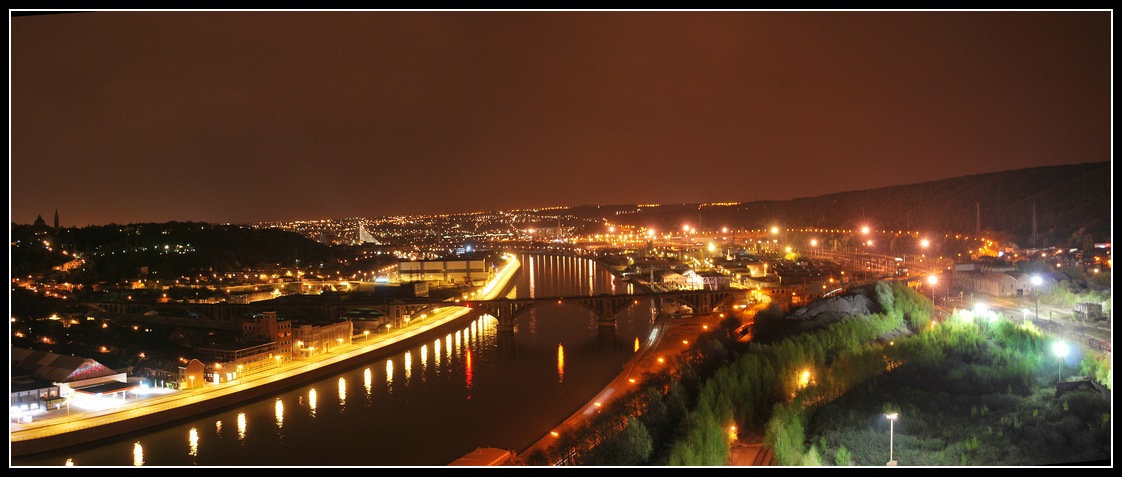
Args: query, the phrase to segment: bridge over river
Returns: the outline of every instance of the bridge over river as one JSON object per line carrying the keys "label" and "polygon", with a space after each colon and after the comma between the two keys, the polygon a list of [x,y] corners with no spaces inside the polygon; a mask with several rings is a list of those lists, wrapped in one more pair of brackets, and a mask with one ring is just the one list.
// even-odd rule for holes
{"label": "bridge over river", "polygon": [[479,300],[463,302],[464,306],[482,311],[498,319],[498,327],[500,331],[513,329],[515,318],[533,308],[541,306],[571,304],[585,308],[597,314],[600,327],[614,327],[616,323],[615,316],[630,307],[650,299],[654,299],[660,310],[663,303],[672,302],[689,306],[693,310],[708,312],[714,310],[719,303],[735,296],[747,294],[747,290],[723,289],[721,290],[693,290],[638,293],[617,295],[611,294],[600,294],[592,296],[564,296],[510,299]]}

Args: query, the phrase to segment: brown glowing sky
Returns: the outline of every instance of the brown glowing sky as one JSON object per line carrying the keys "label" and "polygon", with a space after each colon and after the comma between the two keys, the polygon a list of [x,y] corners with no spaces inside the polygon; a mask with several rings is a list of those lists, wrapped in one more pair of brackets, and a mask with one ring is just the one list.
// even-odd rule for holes
{"label": "brown glowing sky", "polygon": [[1014,12],[757,12],[439,12],[100,12],[11,17],[10,26],[10,220],[30,224],[40,213],[49,223],[58,208],[61,226],[173,221],[243,222],[497,210],[560,205],[732,201],[796,198],[1036,166],[1111,161],[1111,11]]}

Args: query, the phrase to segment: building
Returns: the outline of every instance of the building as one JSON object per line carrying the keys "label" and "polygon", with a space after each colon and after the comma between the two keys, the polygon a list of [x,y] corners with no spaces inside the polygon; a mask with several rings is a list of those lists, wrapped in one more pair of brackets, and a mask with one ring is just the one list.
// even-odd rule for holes
{"label": "building", "polygon": [[672,270],[656,270],[654,273],[654,282],[673,289],[683,288],[687,285],[688,281],[687,277]]}
{"label": "building", "polygon": [[1098,303],[1088,303],[1079,303],[1075,305],[1074,310],[1077,317],[1089,320],[1098,320],[1103,318],[1102,305]]}
{"label": "building", "polygon": [[180,389],[193,389],[203,386],[206,381],[205,375],[206,371],[205,365],[197,359],[191,359],[186,363],[178,367],[179,374],[178,379],[178,385]]}
{"label": "building", "polygon": [[372,333],[380,331],[390,322],[390,318],[382,312],[372,308],[362,307],[348,310],[339,318],[352,322],[354,330],[357,334],[363,334],[363,332],[368,332]]}
{"label": "building", "polygon": [[969,272],[955,275],[955,286],[963,290],[994,296],[1023,296],[1029,285],[1025,274],[1017,272]]}
{"label": "building", "polygon": [[243,336],[276,342],[278,349],[291,349],[293,340],[291,321],[287,320],[279,320],[275,311],[266,311],[259,315],[254,315],[251,319],[244,322],[242,328]]}
{"label": "building", "polygon": [[732,277],[727,275],[722,274],[715,272],[706,272],[697,274],[698,279],[700,282],[703,289],[714,290],[721,290],[731,288]]}
{"label": "building", "polygon": [[137,386],[128,382],[126,373],[113,370],[92,359],[13,347],[11,351],[11,365],[10,418],[14,421],[29,419],[32,413],[66,405],[68,400],[81,395],[114,399],[128,399],[128,392]]}
{"label": "building", "polygon": [[484,283],[489,277],[489,269],[484,259],[469,259],[467,260],[432,260],[404,261],[398,262],[398,276],[403,281],[423,281],[449,285],[466,284],[471,285]]}
{"label": "building", "polygon": [[1031,277],[1022,272],[1016,271],[1016,267],[1004,260],[982,260],[976,261],[955,263],[953,268],[950,285],[958,290],[995,296],[1023,296],[1028,294],[1032,288]]}
{"label": "building", "polygon": [[[181,386],[196,386],[202,382],[217,383],[232,381],[240,375],[270,370],[284,361],[329,352],[334,348],[352,343],[354,324],[343,316],[339,321],[328,323],[303,323],[278,317],[276,311],[268,311],[253,316],[242,323],[242,336],[195,349],[202,367],[194,384],[181,382]],[[194,376],[188,368],[185,372]]]}
{"label": "building", "polygon": [[351,344],[354,329],[352,321],[344,320],[332,324],[319,326],[308,324],[302,324],[294,328],[294,333],[296,341],[296,346],[293,351],[302,357],[309,357],[316,354],[328,353],[331,349]]}

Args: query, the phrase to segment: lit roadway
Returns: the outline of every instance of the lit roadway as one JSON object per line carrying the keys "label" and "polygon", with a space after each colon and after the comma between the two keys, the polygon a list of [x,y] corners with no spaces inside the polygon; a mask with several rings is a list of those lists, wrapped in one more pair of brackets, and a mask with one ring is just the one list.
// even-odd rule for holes
{"label": "lit roadway", "polygon": [[[413,320],[406,326],[343,346],[334,352],[280,363],[270,370],[240,375],[233,381],[219,384],[207,383],[195,389],[174,391],[164,394],[142,394],[122,405],[108,409],[93,411],[66,409],[53,410],[46,414],[36,416],[33,422],[9,424],[11,443],[51,436],[139,417],[232,394],[265,384],[288,379],[318,368],[379,350],[403,339],[428,332],[472,312],[469,308],[450,305],[441,307],[427,318]],[[520,267],[519,260],[508,253],[506,263],[480,291],[484,299],[496,299],[506,289],[509,282]]]}

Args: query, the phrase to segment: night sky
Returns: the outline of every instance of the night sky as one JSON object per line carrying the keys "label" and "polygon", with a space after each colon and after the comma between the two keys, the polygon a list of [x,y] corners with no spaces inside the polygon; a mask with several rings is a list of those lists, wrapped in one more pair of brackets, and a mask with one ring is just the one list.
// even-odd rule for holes
{"label": "night sky", "polygon": [[1111,11],[723,12],[438,12],[126,12],[100,12],[10,17],[10,220],[29,225],[40,213],[50,224],[57,208],[62,226],[165,221],[248,222],[483,211],[584,204],[715,202],[787,199],[1039,166],[1111,161]]}

